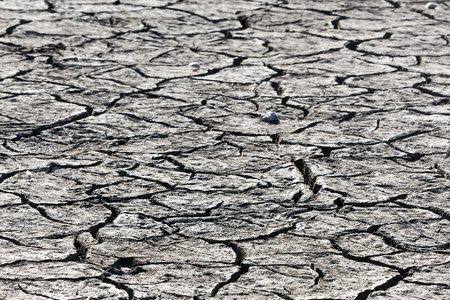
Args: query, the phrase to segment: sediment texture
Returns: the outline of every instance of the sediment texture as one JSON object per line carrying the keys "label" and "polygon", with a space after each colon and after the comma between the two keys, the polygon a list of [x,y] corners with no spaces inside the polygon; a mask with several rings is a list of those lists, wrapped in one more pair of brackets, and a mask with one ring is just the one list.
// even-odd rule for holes
{"label": "sediment texture", "polygon": [[[425,9],[425,1],[297,1],[291,0],[243,1],[157,0],[103,1],[85,0],[9,1],[0,1],[0,287],[0,299],[450,299],[450,205],[450,87],[450,3],[441,1],[439,10]],[[280,122],[262,122],[261,114],[276,112]],[[188,64],[199,61],[201,69],[193,73]]]}

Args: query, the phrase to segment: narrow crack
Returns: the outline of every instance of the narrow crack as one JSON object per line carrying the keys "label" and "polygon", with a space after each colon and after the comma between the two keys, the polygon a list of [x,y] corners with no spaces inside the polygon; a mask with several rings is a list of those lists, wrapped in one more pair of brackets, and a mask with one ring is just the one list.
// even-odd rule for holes
{"label": "narrow crack", "polygon": [[164,187],[169,190],[173,190],[176,188],[176,184],[174,185],[171,184],[157,179],[153,179],[144,177],[141,177],[136,175],[132,175],[125,171],[126,170],[121,170],[119,171],[118,172],[119,176],[132,178],[150,182],[156,183]]}
{"label": "narrow crack", "polygon": [[19,76],[25,75],[33,71],[33,69],[28,69],[30,70],[25,70],[19,71],[16,73],[10,76],[5,77],[1,78],[0,77],[0,82],[4,81],[6,79],[15,78]]}
{"label": "narrow crack", "polygon": [[20,246],[29,248],[33,248],[42,249],[41,247],[35,246],[24,244],[12,238],[7,237],[3,236],[0,235],[0,240],[4,240],[9,242],[17,246]]}
{"label": "narrow crack", "polygon": [[450,241],[434,244],[426,245],[422,245],[410,243],[405,241],[399,240],[388,235],[380,232],[374,232],[373,234],[382,238],[385,244],[400,250],[415,252],[425,252],[441,250],[450,249]]}
{"label": "narrow crack", "polygon": [[0,37],[4,37],[4,36],[13,34],[14,30],[18,27],[22,25],[23,25],[33,22],[30,20],[22,20],[24,19],[20,20],[19,24],[14,25],[9,27],[6,29],[4,34],[0,35]]}
{"label": "narrow crack", "polygon": [[[92,237],[100,243],[102,242],[102,241],[99,235],[99,231],[104,227],[108,225],[113,223],[114,221],[118,216],[120,212],[118,209],[112,206],[107,204],[103,201],[102,205],[109,210],[110,210],[111,214],[104,221],[90,227],[89,231]],[[81,254],[83,253],[83,249],[80,249]]]}
{"label": "narrow crack", "polygon": [[239,265],[239,270],[232,274],[228,280],[219,283],[215,286],[211,292],[210,296],[215,297],[221,288],[227,285],[238,281],[239,280],[241,276],[249,271],[250,265],[248,264],[243,264],[242,261],[245,257],[245,251],[240,247],[236,244],[231,242],[229,245],[233,250],[236,254],[236,264]]}
{"label": "narrow crack", "polygon": [[405,199],[410,195],[406,194],[403,193],[395,196],[392,196],[386,199],[387,200],[382,200],[374,202],[346,202],[345,205],[353,206],[358,207],[374,207],[380,204],[383,204],[393,202],[397,200],[403,200]]}
{"label": "narrow crack", "polygon": [[55,299],[55,298],[44,295],[44,294],[32,292],[27,290],[26,288],[22,287],[21,283],[18,283],[17,285],[22,292],[27,295],[41,297],[49,299]]}
{"label": "narrow crack", "polygon": [[78,258],[79,261],[81,261],[85,260],[88,254],[89,246],[85,243],[79,237],[79,233],[75,235],[74,240],[74,246],[76,250],[76,254]]}
{"label": "narrow crack", "polygon": [[[435,163],[434,168],[435,168],[437,173],[443,178],[447,180],[450,180],[450,172],[443,170],[438,163]],[[1,179],[0,181],[1,183]]]}
{"label": "narrow crack", "polygon": [[83,119],[88,117],[92,115],[93,110],[94,109],[90,107],[86,107],[86,111],[81,113],[70,116],[52,123],[38,126],[35,128],[29,133],[20,134],[16,136],[16,137],[11,140],[16,141],[17,141],[23,138],[26,138],[39,135],[41,132],[50,129],[57,127],[63,126]]}
{"label": "narrow crack", "polygon": [[404,270],[394,265],[390,265],[379,261],[373,260],[372,258],[364,256],[358,256],[351,254],[349,250],[345,249],[340,246],[339,245],[336,240],[335,240],[331,238],[329,239],[328,239],[333,247],[337,250],[341,252],[342,256],[345,258],[353,261],[366,263],[378,266],[380,267],[387,268],[401,272]]}
{"label": "narrow crack", "polygon": [[322,123],[321,121],[315,121],[317,122],[313,122],[304,127],[294,130],[292,133],[301,133],[306,130],[306,129],[311,128]]}
{"label": "narrow crack", "polygon": [[317,267],[314,263],[311,263],[311,269],[315,272],[317,273],[317,277],[314,280],[314,285],[318,285],[319,284],[319,280],[325,277],[325,275],[321,269]]}
{"label": "narrow crack", "polygon": [[101,161],[97,161],[90,164],[81,164],[77,165],[67,164],[59,164],[54,162],[50,162],[47,166],[43,168],[43,171],[46,171],[46,173],[51,173],[58,169],[78,169],[92,167],[101,165],[104,162],[100,160]]}
{"label": "narrow crack", "polygon": [[401,270],[400,274],[397,275],[389,279],[385,282],[379,285],[372,289],[368,289],[359,293],[356,297],[355,300],[364,300],[368,299],[368,298],[372,292],[377,291],[385,291],[395,286],[406,277],[410,276],[413,274],[409,271],[415,267],[410,267],[403,270]]}
{"label": "narrow crack", "polygon": [[401,3],[400,1],[386,0],[385,1],[390,4],[395,8],[399,8],[401,7]]}
{"label": "narrow crack", "polygon": [[20,198],[22,203],[27,205],[36,210],[40,213],[40,215],[49,220],[53,222],[67,224],[67,223],[54,218],[50,217],[45,209],[42,205],[37,204],[32,201],[24,194],[19,193],[10,191],[6,191],[0,190],[0,192],[4,193],[8,193],[19,197]]}
{"label": "narrow crack", "polygon": [[116,287],[117,289],[122,290],[126,292],[128,296],[128,300],[132,300],[135,299],[134,292],[134,290],[126,285],[122,283],[117,282],[108,277],[102,277],[101,280],[102,282],[110,284]]}
{"label": "narrow crack", "polygon": [[299,158],[301,159],[294,160],[293,163],[303,176],[304,180],[304,183],[308,185],[313,194],[317,194],[320,190],[322,187],[321,185],[317,183],[317,178],[316,176],[304,159]]}
{"label": "narrow crack", "polygon": [[291,99],[290,98],[289,96],[286,96],[282,98],[281,103],[283,105],[287,107],[288,107],[301,110],[303,113],[303,118],[305,118],[309,115],[309,111],[308,108],[298,105],[290,104],[287,102]]}
{"label": "narrow crack", "polygon": [[412,137],[429,133],[434,131],[436,130],[416,130],[409,132],[400,134],[388,139],[386,142],[388,144]]}
{"label": "narrow crack", "polygon": [[28,171],[26,170],[16,170],[18,171],[14,171],[6,173],[1,173],[0,176],[0,183],[1,183],[7,179],[12,177],[16,175],[17,174],[22,173]]}

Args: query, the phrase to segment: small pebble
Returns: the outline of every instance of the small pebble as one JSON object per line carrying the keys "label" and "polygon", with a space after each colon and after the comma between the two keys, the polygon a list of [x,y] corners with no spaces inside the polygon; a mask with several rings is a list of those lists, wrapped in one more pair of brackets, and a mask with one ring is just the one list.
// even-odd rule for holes
{"label": "small pebble", "polygon": [[277,115],[273,112],[268,112],[268,113],[261,115],[261,117],[262,121],[267,122],[273,122],[271,123],[279,122],[279,119]]}
{"label": "small pebble", "polygon": [[437,3],[433,2],[430,2],[426,4],[425,7],[425,8],[430,9],[439,9],[439,5]]}
{"label": "small pebble", "polygon": [[200,64],[196,62],[193,62],[189,64],[189,68],[190,67],[192,71],[196,72],[197,71],[200,69]]}
{"label": "small pebble", "polygon": [[260,188],[268,188],[273,186],[272,183],[265,181],[261,181],[257,183],[257,187]]}

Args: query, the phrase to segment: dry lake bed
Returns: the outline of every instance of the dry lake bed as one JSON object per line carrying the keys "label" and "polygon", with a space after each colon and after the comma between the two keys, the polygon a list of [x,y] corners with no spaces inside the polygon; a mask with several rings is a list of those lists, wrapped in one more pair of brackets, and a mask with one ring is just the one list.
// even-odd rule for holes
{"label": "dry lake bed", "polygon": [[288,300],[337,299],[450,299],[450,1],[440,1],[434,10],[423,1],[204,0],[1,0],[0,13],[0,299],[119,299],[130,300],[159,299],[283,299]]}

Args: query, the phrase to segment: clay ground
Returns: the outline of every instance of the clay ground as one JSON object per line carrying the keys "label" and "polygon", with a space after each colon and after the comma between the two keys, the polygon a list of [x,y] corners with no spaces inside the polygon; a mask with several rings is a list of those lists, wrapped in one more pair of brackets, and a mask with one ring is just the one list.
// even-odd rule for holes
{"label": "clay ground", "polygon": [[[357,299],[450,299],[450,1],[439,1],[439,10],[425,9],[426,1],[216,0],[45,0],[1,0],[0,13],[0,299]],[[280,123],[265,123],[260,116],[267,112],[276,112]],[[201,70],[193,73],[188,64],[195,61],[201,63]]]}

